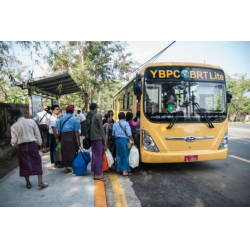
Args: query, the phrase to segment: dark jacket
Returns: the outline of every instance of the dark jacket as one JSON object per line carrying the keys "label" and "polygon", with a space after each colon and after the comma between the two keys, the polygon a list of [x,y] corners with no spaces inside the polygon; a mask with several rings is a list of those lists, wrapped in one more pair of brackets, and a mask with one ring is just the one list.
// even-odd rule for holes
{"label": "dark jacket", "polygon": [[90,139],[92,141],[99,140],[103,140],[101,141],[105,142],[105,136],[103,128],[102,119],[101,115],[97,113],[93,110],[92,110],[88,112],[86,119],[86,125],[87,133],[89,134],[91,130]]}

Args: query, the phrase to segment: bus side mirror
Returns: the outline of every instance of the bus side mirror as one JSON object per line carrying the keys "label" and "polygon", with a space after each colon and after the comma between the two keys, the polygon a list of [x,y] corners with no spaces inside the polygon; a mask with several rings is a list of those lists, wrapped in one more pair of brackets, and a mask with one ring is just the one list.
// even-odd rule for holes
{"label": "bus side mirror", "polygon": [[142,93],[142,87],[141,74],[140,76],[137,72],[136,75],[136,80],[135,78],[133,89],[134,89],[134,93],[136,96],[140,96]]}
{"label": "bus side mirror", "polygon": [[226,91],[227,97],[227,103],[231,103],[232,95],[230,91]]}

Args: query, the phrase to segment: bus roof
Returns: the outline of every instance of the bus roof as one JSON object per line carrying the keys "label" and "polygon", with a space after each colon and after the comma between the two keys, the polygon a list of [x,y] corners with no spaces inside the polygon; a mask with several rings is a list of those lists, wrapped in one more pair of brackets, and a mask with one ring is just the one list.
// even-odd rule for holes
{"label": "bus roof", "polygon": [[121,91],[130,83],[135,79],[135,76],[129,80],[129,82],[124,85],[119,91],[115,93],[113,97],[114,97]]}

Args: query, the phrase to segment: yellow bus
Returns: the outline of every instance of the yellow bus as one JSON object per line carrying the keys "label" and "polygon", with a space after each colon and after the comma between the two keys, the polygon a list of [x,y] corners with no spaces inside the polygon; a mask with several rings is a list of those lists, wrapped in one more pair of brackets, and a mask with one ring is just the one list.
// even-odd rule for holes
{"label": "yellow bus", "polygon": [[140,111],[140,141],[139,146],[141,162],[150,163],[163,163],[204,161],[225,159],[227,155],[228,141],[228,126],[227,103],[230,103],[232,96],[226,89],[226,84],[224,71],[220,67],[206,64],[184,63],[153,63],[146,66],[120,90],[114,95],[113,99],[114,113],[117,121],[119,112],[131,112],[135,115],[136,111]]}

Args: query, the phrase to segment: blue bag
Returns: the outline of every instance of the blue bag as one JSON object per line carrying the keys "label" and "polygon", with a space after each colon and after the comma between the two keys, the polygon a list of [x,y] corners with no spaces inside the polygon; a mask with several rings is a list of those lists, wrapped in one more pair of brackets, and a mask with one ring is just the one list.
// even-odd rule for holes
{"label": "blue bag", "polygon": [[91,157],[89,152],[84,152],[84,151],[80,146],[79,148],[79,152],[77,153],[72,166],[73,172],[76,175],[85,175],[85,174],[87,170],[87,166],[90,161],[91,161]]}

